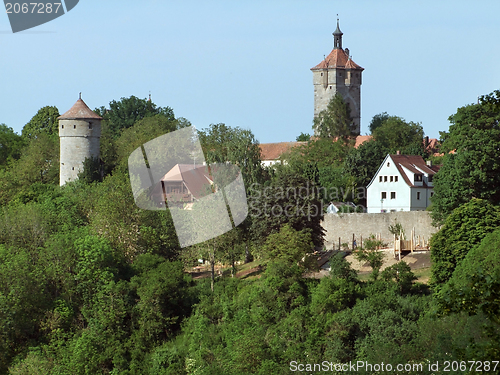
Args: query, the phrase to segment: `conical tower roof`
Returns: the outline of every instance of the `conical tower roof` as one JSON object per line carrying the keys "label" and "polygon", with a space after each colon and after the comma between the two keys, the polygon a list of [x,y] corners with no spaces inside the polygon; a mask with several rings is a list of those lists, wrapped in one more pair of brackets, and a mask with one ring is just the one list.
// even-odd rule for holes
{"label": "conical tower roof", "polygon": [[101,117],[91,110],[80,97],[75,104],[65,113],[58,117],[58,120],[69,119],[91,119],[102,120],[102,117]]}

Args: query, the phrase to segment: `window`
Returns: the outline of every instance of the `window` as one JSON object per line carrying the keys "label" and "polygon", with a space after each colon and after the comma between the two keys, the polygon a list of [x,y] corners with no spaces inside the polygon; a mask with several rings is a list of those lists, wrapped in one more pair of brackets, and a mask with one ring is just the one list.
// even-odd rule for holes
{"label": "window", "polygon": [[384,182],[387,182],[387,176],[384,176]]}
{"label": "window", "polygon": [[74,129],[76,129],[76,125],[74,125]]}
{"label": "window", "polygon": [[396,199],[396,192],[391,192],[391,199]]}
{"label": "window", "polygon": [[393,182],[393,176],[390,176],[390,182]]}
{"label": "window", "polygon": [[431,192],[430,195],[431,199],[433,197],[434,193],[435,192]]}
{"label": "window", "polygon": [[390,212],[396,212],[396,209],[391,209]]}
{"label": "window", "polygon": [[379,182],[382,182],[383,181],[383,177],[381,176],[379,176]]}
{"label": "window", "polygon": [[61,125],[61,129],[64,129],[64,125]]}
{"label": "window", "polygon": [[388,167],[390,167],[390,163],[388,161],[387,166]]}
{"label": "window", "polygon": [[421,182],[422,180],[422,174],[414,174],[414,181],[417,182]]}
{"label": "window", "polygon": [[398,182],[398,176],[395,176],[394,179],[395,182]]}
{"label": "window", "polygon": [[329,86],[330,89],[332,89],[332,86]]}
{"label": "window", "polygon": [[93,123],[89,122],[89,129],[92,129],[92,124]]}
{"label": "window", "polygon": [[433,180],[433,175],[428,175],[428,182],[432,182]]}
{"label": "window", "polygon": [[321,73],[321,76],[323,76],[323,73]]}
{"label": "window", "polygon": [[417,192],[417,200],[420,200],[420,192]]}
{"label": "window", "polygon": [[381,192],[381,199],[386,199],[387,197],[387,196],[386,192]]}

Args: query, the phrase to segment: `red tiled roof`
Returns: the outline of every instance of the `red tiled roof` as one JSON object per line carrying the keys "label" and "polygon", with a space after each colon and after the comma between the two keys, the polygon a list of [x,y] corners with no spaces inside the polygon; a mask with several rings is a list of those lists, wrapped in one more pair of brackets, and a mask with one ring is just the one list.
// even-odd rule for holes
{"label": "red tiled roof", "polygon": [[360,70],[364,70],[364,69],[352,61],[344,50],[339,48],[337,48],[332,50],[330,54],[320,63],[311,69],[312,70],[332,68],[353,69]]}
{"label": "red tiled roof", "polygon": [[93,119],[102,120],[102,118],[90,109],[85,103],[82,99],[78,99],[76,103],[66,112],[62,115],[58,117],[59,120],[66,119]]}
{"label": "red tiled roof", "polygon": [[372,140],[373,137],[370,135],[360,135],[356,137],[356,141],[354,147],[357,148],[362,144],[365,142]]}
{"label": "red tiled roof", "polygon": [[277,160],[284,153],[289,151],[293,148],[308,143],[306,142],[282,142],[278,143],[265,143],[259,145],[261,153],[261,161]]}
{"label": "red tiled roof", "polygon": [[[308,142],[282,142],[278,143],[264,143],[259,145],[261,152],[261,161],[278,160],[281,155],[289,151],[293,148],[299,146],[304,145]],[[370,135],[358,135],[356,139],[354,147],[357,148],[362,144],[374,138]],[[311,137],[311,142],[319,138],[316,137]],[[334,138],[332,141],[334,142],[338,140],[338,138]]]}
{"label": "red tiled roof", "polygon": [[[421,156],[413,155],[390,155],[390,157],[395,164],[400,173],[407,184],[411,187],[415,187],[412,181],[410,181],[408,177],[402,168],[402,166],[414,173],[420,174],[422,171],[431,175],[433,175],[437,172],[428,166],[427,166],[424,160]],[[428,187],[424,182],[422,187]]]}

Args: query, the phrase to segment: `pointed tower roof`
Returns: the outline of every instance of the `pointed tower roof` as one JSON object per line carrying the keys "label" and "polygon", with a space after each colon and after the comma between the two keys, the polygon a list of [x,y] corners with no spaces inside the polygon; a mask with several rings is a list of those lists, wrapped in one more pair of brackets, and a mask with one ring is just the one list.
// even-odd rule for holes
{"label": "pointed tower roof", "polygon": [[365,69],[361,67],[354,62],[353,61],[351,58],[349,58],[345,66],[346,69],[363,70]]}
{"label": "pointed tower roof", "polygon": [[337,18],[337,25],[336,29],[333,34],[334,36],[337,35],[342,36],[343,34],[340,29],[339,26],[339,18]]}
{"label": "pointed tower roof", "polygon": [[102,118],[90,109],[86,104],[80,97],[74,105],[65,113],[58,117],[58,120],[69,119],[91,119],[102,120]]}
{"label": "pointed tower roof", "polygon": [[337,17],[337,27],[333,34],[334,38],[334,47],[330,54],[321,62],[310,70],[331,69],[335,68],[344,69],[363,70],[365,69],[353,62],[350,58],[349,54],[342,47],[342,33],[339,27],[339,20]]}
{"label": "pointed tower roof", "polygon": [[350,59],[343,49],[333,49],[329,55],[320,63],[310,70],[315,70],[333,68],[347,69],[364,70],[363,68]]}

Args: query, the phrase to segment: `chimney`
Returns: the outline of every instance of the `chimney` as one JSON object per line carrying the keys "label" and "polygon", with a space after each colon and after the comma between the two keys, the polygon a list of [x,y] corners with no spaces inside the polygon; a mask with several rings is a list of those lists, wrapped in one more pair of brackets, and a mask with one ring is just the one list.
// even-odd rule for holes
{"label": "chimney", "polygon": [[400,151],[398,150],[397,149],[396,155],[400,155]]}
{"label": "chimney", "polygon": [[427,136],[425,136],[425,142],[424,146],[426,150],[429,144],[429,137]]}
{"label": "chimney", "polygon": [[426,164],[428,167],[432,167],[432,161],[431,160],[427,160],[426,163]]}

